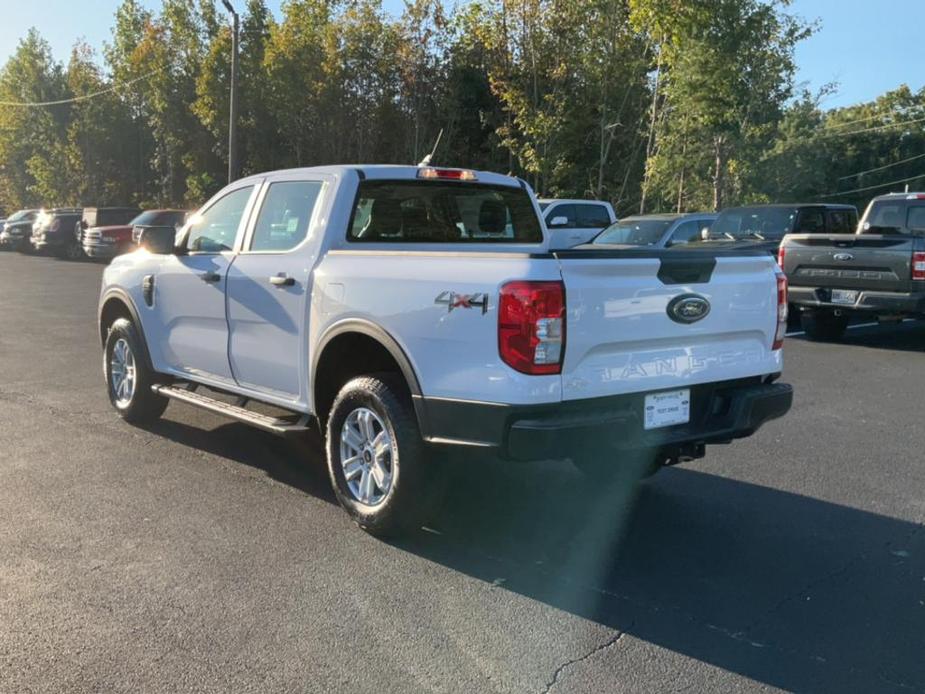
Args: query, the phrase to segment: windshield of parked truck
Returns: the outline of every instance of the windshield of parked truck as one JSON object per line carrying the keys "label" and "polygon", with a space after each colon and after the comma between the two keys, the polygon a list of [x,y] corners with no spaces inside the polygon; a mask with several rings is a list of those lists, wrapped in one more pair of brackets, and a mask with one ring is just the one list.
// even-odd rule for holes
{"label": "windshield of parked truck", "polygon": [[418,180],[378,181],[361,182],[348,239],[353,242],[456,243],[538,243],[543,240],[541,228],[529,194],[520,187],[501,186],[467,182],[451,182]]}
{"label": "windshield of parked truck", "polygon": [[867,234],[884,233],[902,233],[920,236],[925,235],[925,200],[917,199],[912,200],[894,199],[887,199],[873,202],[867,214],[860,232]]}
{"label": "windshield of parked truck", "polygon": [[748,208],[734,208],[723,211],[710,227],[710,235],[712,239],[754,240],[775,240],[780,239],[792,230],[798,209],[789,207],[750,207]]}
{"label": "windshield of parked truck", "polygon": [[613,224],[605,229],[594,239],[593,244],[599,245],[604,244],[636,245],[643,246],[657,244],[674,220],[653,220],[625,218],[619,222]]}
{"label": "windshield of parked truck", "polygon": [[28,210],[22,210],[15,213],[6,220],[8,222],[14,222],[21,221],[27,219],[31,216],[34,216],[34,211]]}

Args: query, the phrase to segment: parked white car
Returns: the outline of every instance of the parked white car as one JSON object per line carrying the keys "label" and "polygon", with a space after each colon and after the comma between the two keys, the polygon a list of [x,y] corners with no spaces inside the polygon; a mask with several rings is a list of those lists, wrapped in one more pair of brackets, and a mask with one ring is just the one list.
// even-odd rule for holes
{"label": "parked white car", "polygon": [[538,201],[546,226],[549,231],[549,248],[553,249],[568,248],[589,242],[603,229],[617,221],[617,217],[611,203],[604,201],[572,199],[544,199]]}
{"label": "parked white car", "polygon": [[[375,534],[392,534],[420,523],[434,496],[435,459],[446,449],[493,454],[505,460],[571,459],[580,467],[602,476],[642,457],[649,472],[664,464],[703,456],[705,445],[747,436],[791,407],[792,388],[779,382],[786,307],[785,282],[769,254],[719,250],[711,253],[674,249],[607,249],[550,251],[534,196],[524,181],[491,173],[428,167],[386,166],[332,166],[261,174],[235,182],[216,195],[177,234],[172,226],[145,228],[138,251],[117,257],[104,271],[98,314],[106,385],[114,409],[130,423],[154,420],[172,398],[281,434],[297,434],[315,426],[324,434],[330,477],[340,503],[362,527]],[[288,414],[272,417],[247,409],[250,402],[274,404]]]}

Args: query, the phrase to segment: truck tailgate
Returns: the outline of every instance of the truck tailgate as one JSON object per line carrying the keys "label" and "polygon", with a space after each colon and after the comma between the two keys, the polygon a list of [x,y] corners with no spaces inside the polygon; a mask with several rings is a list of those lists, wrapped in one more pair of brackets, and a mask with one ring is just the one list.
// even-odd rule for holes
{"label": "truck tailgate", "polygon": [[784,267],[792,286],[800,286],[889,291],[908,291],[911,283],[911,266],[914,237],[907,235],[853,234],[823,235],[802,234],[786,236]]}
{"label": "truck tailgate", "polygon": [[[670,249],[631,253],[588,251],[567,251],[556,253],[565,285],[568,309],[566,347],[563,369],[563,400],[568,400],[665,389],[780,372],[782,364],[780,350],[771,350],[777,325],[776,264],[767,253],[736,254],[733,250],[718,254]],[[685,323],[669,316],[669,303],[686,293],[696,295],[709,301],[709,312],[697,322]]]}

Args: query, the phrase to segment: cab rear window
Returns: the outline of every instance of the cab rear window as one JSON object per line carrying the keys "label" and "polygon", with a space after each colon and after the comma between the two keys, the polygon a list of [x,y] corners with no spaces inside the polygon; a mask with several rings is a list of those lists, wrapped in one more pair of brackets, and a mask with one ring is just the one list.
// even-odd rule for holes
{"label": "cab rear window", "polygon": [[538,243],[542,241],[542,232],[531,199],[526,191],[520,188],[464,182],[413,181],[364,181],[360,183],[348,236],[350,242],[389,243]]}

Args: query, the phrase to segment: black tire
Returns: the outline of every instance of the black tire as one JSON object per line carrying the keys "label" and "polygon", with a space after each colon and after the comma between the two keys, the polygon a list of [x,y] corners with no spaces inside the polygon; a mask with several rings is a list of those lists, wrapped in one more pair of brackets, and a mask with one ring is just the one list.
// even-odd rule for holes
{"label": "black tire", "polygon": [[[437,487],[435,483],[436,469],[430,464],[427,447],[421,436],[409,394],[401,379],[391,374],[373,374],[352,379],[341,389],[334,402],[326,425],[326,448],[329,473],[334,491],[340,504],[360,527],[371,534],[380,537],[396,536],[419,528],[433,508]],[[392,444],[391,450],[387,457],[391,471],[389,488],[376,503],[364,503],[350,487],[342,462],[341,437],[346,420],[365,409],[372,411],[378,418],[379,432],[386,432]],[[366,457],[366,476],[372,475],[370,466],[379,458]],[[382,491],[376,486],[374,492]]]}
{"label": "black tire", "polygon": [[87,257],[84,253],[82,246],[79,241],[75,240],[66,244],[60,252],[61,256],[62,257],[68,260],[75,261],[81,261]]}
{"label": "black tire", "polygon": [[[107,335],[104,352],[103,371],[110,401],[117,413],[124,419],[133,424],[142,424],[154,421],[162,415],[168,403],[168,399],[153,392],[150,387],[157,382],[156,375],[146,362],[140,338],[136,329],[132,322],[125,318],[118,318],[110,327]],[[125,392],[116,393],[116,382],[113,377],[114,362],[113,355],[122,342],[126,345],[131,355],[133,366],[133,387],[130,397],[124,397]]]}
{"label": "black tire", "polygon": [[849,323],[848,315],[836,315],[832,312],[824,311],[802,313],[802,327],[808,337],[813,340],[822,341],[835,341],[843,338]]}

